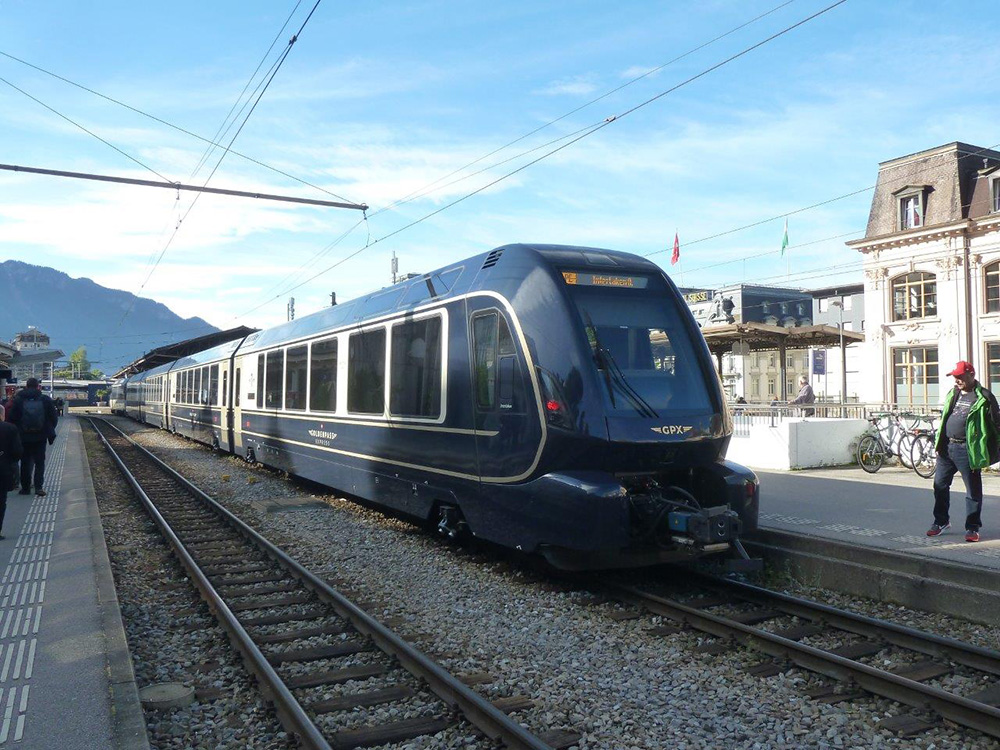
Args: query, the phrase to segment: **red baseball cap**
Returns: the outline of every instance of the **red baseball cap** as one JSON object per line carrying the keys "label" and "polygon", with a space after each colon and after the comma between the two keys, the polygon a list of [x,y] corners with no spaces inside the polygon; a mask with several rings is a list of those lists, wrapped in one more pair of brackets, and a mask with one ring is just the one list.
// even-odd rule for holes
{"label": "red baseball cap", "polygon": [[955,369],[951,372],[947,374],[950,376],[957,377],[967,374],[975,375],[975,371],[973,366],[970,362],[964,361],[959,361],[956,365]]}

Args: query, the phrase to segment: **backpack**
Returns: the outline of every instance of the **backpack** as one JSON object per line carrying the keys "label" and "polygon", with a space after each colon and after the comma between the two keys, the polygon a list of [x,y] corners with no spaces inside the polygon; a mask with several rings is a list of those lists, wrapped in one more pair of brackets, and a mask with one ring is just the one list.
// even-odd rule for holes
{"label": "backpack", "polygon": [[28,434],[42,434],[45,429],[46,418],[45,409],[45,404],[41,398],[27,399],[23,402],[21,418],[19,425],[23,433]]}

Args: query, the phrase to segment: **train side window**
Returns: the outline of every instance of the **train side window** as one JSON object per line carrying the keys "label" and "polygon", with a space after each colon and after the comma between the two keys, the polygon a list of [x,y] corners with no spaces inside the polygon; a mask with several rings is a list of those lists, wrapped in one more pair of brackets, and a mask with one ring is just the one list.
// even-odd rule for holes
{"label": "train side window", "polygon": [[280,349],[266,353],[265,408],[280,409],[282,405],[284,350]]}
{"label": "train side window", "polygon": [[219,365],[214,363],[210,368],[208,403],[215,406],[219,401],[218,395],[219,375]]}
{"label": "train side window", "polygon": [[337,371],[338,341],[335,337],[327,340],[315,342],[311,344],[310,373],[310,399],[309,406],[312,411],[336,412],[337,386]]}
{"label": "train side window", "polygon": [[189,403],[189,393],[190,371],[185,371],[181,373],[182,385],[181,402],[185,404]]}
{"label": "train side window", "polygon": [[496,404],[497,355],[499,327],[498,323],[499,315],[494,312],[474,317],[473,322],[474,356],[476,405],[481,409],[494,409]]}
{"label": "train side window", "polygon": [[228,384],[228,371],[223,371],[222,378],[222,385],[221,404],[224,408],[227,404]]}
{"label": "train side window", "polygon": [[199,402],[203,405],[211,403],[210,376],[210,367],[206,366],[201,368],[200,397]]}
{"label": "train side window", "polygon": [[180,372],[174,375],[174,383],[175,387],[174,392],[174,399],[175,403],[180,403],[181,397],[182,380]]}
{"label": "train side window", "polygon": [[392,326],[391,353],[390,413],[399,416],[438,418],[441,413],[441,393],[442,357],[441,340],[442,318],[437,316],[414,321],[407,321]]}
{"label": "train side window", "polygon": [[241,374],[241,368],[237,367],[235,373],[234,384],[235,404],[236,408],[240,406],[241,394],[240,396]]}
{"label": "train side window", "polygon": [[192,391],[192,403],[197,405],[202,401],[201,396],[203,384],[203,378],[202,377],[203,373],[202,368],[198,368],[193,371],[194,379]]}
{"label": "train side window", "polygon": [[264,409],[264,354],[257,354],[257,409]]}
{"label": "train side window", "polygon": [[382,414],[384,410],[385,358],[385,329],[381,328],[350,335],[349,340],[348,363],[348,412],[367,414]]}
{"label": "train side window", "polygon": [[306,388],[308,361],[308,345],[302,345],[287,349],[285,375],[285,408],[291,410],[306,410]]}

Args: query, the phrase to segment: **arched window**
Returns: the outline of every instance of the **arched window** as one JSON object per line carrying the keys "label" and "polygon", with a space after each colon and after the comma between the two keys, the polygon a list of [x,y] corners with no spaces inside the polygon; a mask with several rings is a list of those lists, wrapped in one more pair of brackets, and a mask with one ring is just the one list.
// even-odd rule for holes
{"label": "arched window", "polygon": [[937,316],[936,291],[936,277],[932,274],[924,272],[914,272],[896,278],[892,282],[892,298],[893,304],[892,321]]}
{"label": "arched window", "polygon": [[985,266],[983,270],[985,283],[985,312],[990,313],[1000,312],[1000,262],[996,262]]}

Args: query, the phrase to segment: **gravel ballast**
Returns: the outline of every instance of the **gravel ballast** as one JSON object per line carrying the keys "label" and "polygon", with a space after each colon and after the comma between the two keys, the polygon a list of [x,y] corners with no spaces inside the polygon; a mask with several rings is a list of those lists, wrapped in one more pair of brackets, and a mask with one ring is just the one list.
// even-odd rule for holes
{"label": "gravel ballast", "polygon": [[83,431],[137,684],[141,688],[162,683],[179,683],[196,689],[194,702],[182,708],[145,711],[149,741],[152,748],[218,748],[222,750],[241,750],[245,748],[290,749],[298,746],[283,731],[269,704],[264,701],[223,631],[209,612],[151,520],[147,517],[92,430]]}
{"label": "gravel ballast", "polygon": [[[911,709],[873,696],[835,705],[813,702],[803,691],[824,684],[823,679],[795,668],[767,679],[747,675],[745,669],[763,660],[759,653],[737,647],[716,655],[695,650],[706,638],[693,630],[660,637],[647,632],[662,621],[650,615],[618,622],[610,616],[620,605],[601,601],[591,593],[553,585],[540,574],[494,558],[450,546],[410,524],[306,485],[290,482],[274,473],[161,431],[119,419],[122,428],[291,555],[344,591],[380,619],[397,618],[396,630],[405,636],[426,635],[418,644],[452,673],[487,673],[493,680],[475,687],[490,699],[526,694],[537,706],[516,715],[534,733],[566,728],[583,733],[578,748],[735,748],[826,747],[996,748],[998,743],[980,733],[945,723],[913,738],[901,738],[878,723]],[[1000,629],[786,583],[788,592],[992,648],[1000,645]],[[406,748],[465,747],[472,739],[451,731],[405,743]],[[276,500],[322,501],[326,506],[270,513],[262,511]],[[280,730],[262,728],[254,746],[270,747],[262,737],[280,738]],[[165,677],[180,670],[164,668]]]}

